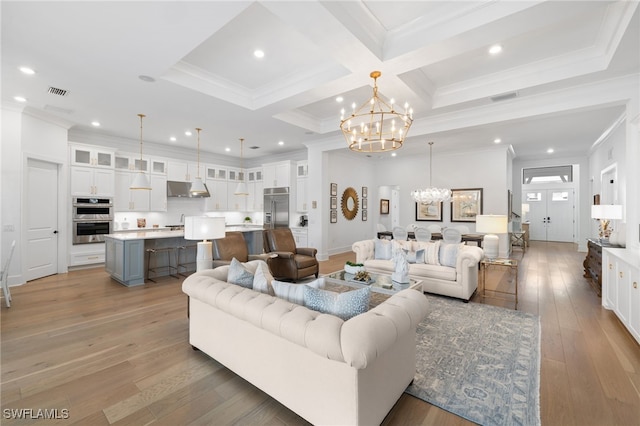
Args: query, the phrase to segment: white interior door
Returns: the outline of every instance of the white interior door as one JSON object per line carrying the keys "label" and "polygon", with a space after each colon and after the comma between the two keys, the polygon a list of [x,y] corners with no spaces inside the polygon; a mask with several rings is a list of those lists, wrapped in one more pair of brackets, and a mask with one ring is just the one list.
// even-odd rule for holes
{"label": "white interior door", "polygon": [[58,207],[58,168],[56,164],[30,159],[28,163],[26,190],[27,200],[26,265],[26,280],[28,281],[57,273],[58,245],[57,217]]}
{"label": "white interior door", "polygon": [[524,191],[524,196],[525,202],[529,204],[529,211],[527,215],[530,223],[529,230],[531,240],[549,241],[570,242],[574,242],[574,218],[575,214],[574,191],[573,187],[568,189],[552,189],[530,190]]}

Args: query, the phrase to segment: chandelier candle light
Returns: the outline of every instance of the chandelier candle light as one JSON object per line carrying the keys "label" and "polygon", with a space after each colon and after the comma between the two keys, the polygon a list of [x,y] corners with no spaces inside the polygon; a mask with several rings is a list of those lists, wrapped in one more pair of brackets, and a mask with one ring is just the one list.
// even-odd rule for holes
{"label": "chandelier candle light", "polygon": [[238,184],[235,190],[234,195],[247,196],[249,195],[247,186],[244,180],[243,156],[243,143],[244,139],[240,137],[241,151],[241,161],[240,176],[242,179]]}
{"label": "chandelier candle light", "polygon": [[387,103],[378,95],[377,78],[381,76],[381,71],[374,71],[369,75],[374,79],[373,96],[356,110],[356,104],[352,103],[352,114],[345,118],[345,109],[341,109],[341,118],[340,127],[346,139],[350,149],[357,152],[383,152],[396,150],[402,147],[404,140],[413,121],[413,110],[406,102],[404,106],[404,112],[396,112],[394,108],[394,100],[392,99]]}
{"label": "chandelier candle light", "polygon": [[[134,179],[129,188],[129,189],[134,190],[152,190],[148,178],[142,169],[141,169],[136,175]],[[142,153],[143,137],[142,139],[143,131],[143,126],[142,122],[145,115],[143,114],[138,114],[140,121],[140,167],[142,168],[143,162]]]}
{"label": "chandelier candle light", "polygon": [[445,202],[450,201],[452,193],[450,189],[432,187],[432,173],[433,169],[432,162],[432,147],[435,142],[428,142],[429,146],[430,170],[429,183],[429,187],[425,189],[420,189],[412,191],[411,196],[418,203],[422,203]]}
{"label": "chandelier candle light", "polygon": [[190,193],[196,195],[205,194],[208,192],[204,184],[200,175],[200,161],[199,163],[200,155],[199,153],[200,149],[200,134],[201,128],[196,128],[197,134],[197,175],[194,180],[191,186]]}

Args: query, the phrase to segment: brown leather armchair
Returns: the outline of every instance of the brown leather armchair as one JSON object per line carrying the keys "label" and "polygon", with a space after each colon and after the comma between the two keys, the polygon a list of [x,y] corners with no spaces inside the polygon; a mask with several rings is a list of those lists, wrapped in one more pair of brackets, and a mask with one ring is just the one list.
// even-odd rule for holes
{"label": "brown leather armchair", "polygon": [[225,238],[216,239],[212,240],[213,268],[224,265],[228,265],[234,257],[241,262],[246,262],[252,260],[262,260],[267,261],[270,255],[261,254],[257,255],[249,255],[248,248],[244,236],[242,232],[226,232]]}
{"label": "brown leather armchair", "polygon": [[264,249],[266,253],[276,254],[278,256],[270,258],[267,262],[272,274],[275,278],[286,278],[295,281],[301,278],[314,274],[317,279],[319,272],[319,265],[316,256],[317,250],[314,248],[297,248],[290,228],[277,228],[263,231],[263,239]]}

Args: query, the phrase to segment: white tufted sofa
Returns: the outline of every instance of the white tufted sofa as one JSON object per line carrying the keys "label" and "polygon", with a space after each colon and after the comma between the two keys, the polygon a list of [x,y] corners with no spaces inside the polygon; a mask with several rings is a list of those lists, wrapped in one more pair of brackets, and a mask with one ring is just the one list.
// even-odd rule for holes
{"label": "white tufted sofa", "polygon": [[[413,379],[415,372],[416,325],[427,315],[427,301],[422,293],[409,289],[401,291],[374,308],[345,322],[336,316],[319,313],[299,305],[226,282],[228,265],[214,269],[198,272],[185,279],[182,289],[189,297],[189,337],[191,345],[209,355],[313,424],[334,425],[379,425]],[[245,263],[248,269],[255,270],[257,261]]]}
{"label": "white tufted sofa", "polygon": [[[478,264],[485,254],[481,248],[474,246],[462,245],[462,249],[458,253],[455,268],[444,266],[418,263],[409,265],[409,277],[423,281],[422,291],[425,292],[458,298],[468,301],[478,287]],[[356,262],[364,264],[367,271],[387,274],[391,274],[394,269],[393,260],[375,259],[375,239],[354,242],[352,249],[356,256]],[[415,242],[409,241],[399,241],[400,245],[409,250],[416,250],[412,246]]]}

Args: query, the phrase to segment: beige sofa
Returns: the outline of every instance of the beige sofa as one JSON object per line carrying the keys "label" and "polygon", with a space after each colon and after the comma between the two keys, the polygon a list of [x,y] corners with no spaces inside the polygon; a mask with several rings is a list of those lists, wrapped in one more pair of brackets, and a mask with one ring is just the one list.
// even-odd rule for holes
{"label": "beige sofa", "polygon": [[[191,345],[209,355],[313,424],[324,425],[379,425],[413,379],[415,372],[416,325],[427,315],[427,301],[422,293],[409,289],[401,291],[369,311],[345,321],[335,316],[316,312],[299,305],[226,282],[228,265],[196,273],[185,279],[182,289],[189,297],[189,337]],[[255,261],[244,264],[250,269],[256,268]]]}
{"label": "beige sofa", "polygon": [[[415,263],[409,265],[409,277],[423,282],[422,288],[424,292],[448,296],[462,299],[467,303],[478,287],[478,265],[484,255],[483,250],[476,246],[471,246],[462,244],[457,256],[455,268],[433,264]],[[393,260],[375,259],[375,239],[355,242],[351,247],[356,256],[356,262],[364,264],[366,271],[389,274],[394,271]],[[400,241],[400,245],[407,250],[416,250],[417,243],[413,241]]]}

